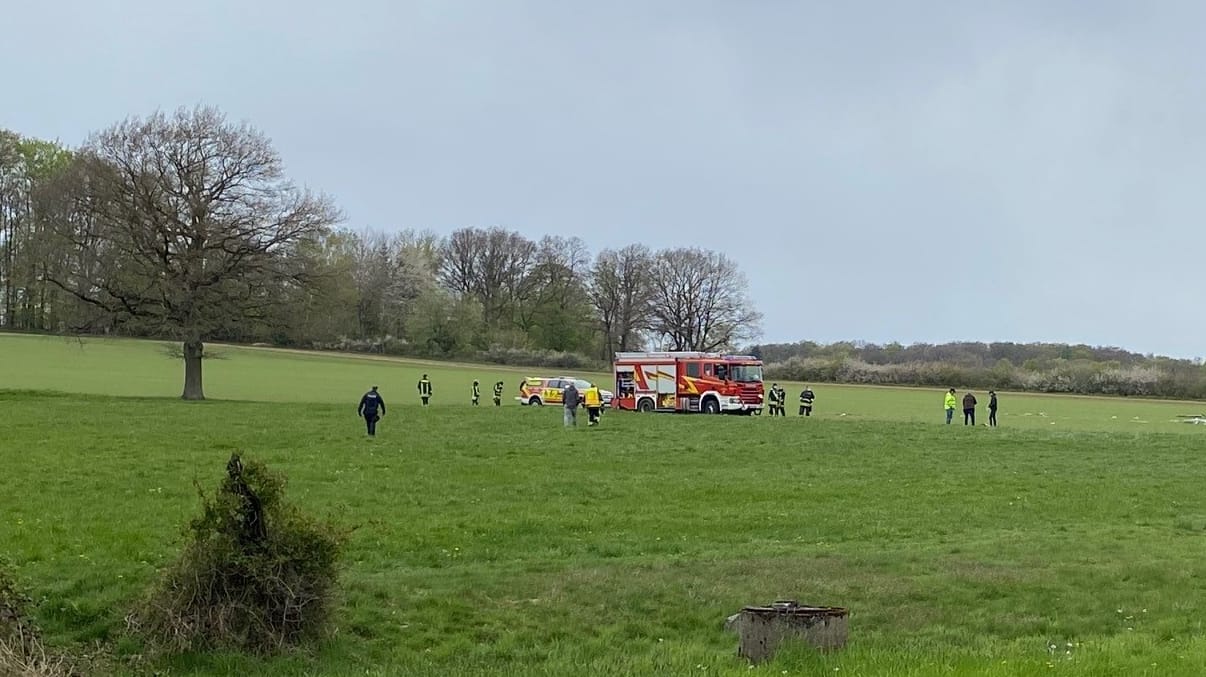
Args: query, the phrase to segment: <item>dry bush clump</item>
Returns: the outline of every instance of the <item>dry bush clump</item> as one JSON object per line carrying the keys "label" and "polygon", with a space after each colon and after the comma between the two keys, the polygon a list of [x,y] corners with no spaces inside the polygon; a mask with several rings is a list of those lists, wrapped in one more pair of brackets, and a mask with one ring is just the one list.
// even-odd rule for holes
{"label": "dry bush clump", "polygon": [[74,677],[82,673],[76,671],[67,657],[48,651],[37,635],[19,635],[11,638],[0,639],[0,677]]}
{"label": "dry bush clump", "polygon": [[322,635],[331,611],[337,578],[337,559],[345,539],[333,526],[308,518],[283,501],[284,478],[254,460],[244,464],[236,453],[227,464],[227,475],[215,496],[201,493],[202,512],[188,527],[189,540],[180,556],[128,618],[130,628],[148,640],[152,647],[172,652],[228,648],[265,654],[314,639]]}
{"label": "dry bush clump", "polygon": [[12,565],[0,558],[0,677],[64,677],[77,674],[68,658],[50,651],[44,646],[39,629],[30,618],[32,603],[29,597],[21,591],[12,572]]}

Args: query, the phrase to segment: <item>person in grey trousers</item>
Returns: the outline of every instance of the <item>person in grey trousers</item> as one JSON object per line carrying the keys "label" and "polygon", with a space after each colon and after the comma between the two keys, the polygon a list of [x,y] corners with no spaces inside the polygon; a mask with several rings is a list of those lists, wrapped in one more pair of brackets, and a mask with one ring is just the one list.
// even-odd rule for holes
{"label": "person in grey trousers", "polygon": [[567,427],[576,426],[576,415],[580,402],[580,395],[575,385],[571,382],[563,391],[564,411],[564,425]]}

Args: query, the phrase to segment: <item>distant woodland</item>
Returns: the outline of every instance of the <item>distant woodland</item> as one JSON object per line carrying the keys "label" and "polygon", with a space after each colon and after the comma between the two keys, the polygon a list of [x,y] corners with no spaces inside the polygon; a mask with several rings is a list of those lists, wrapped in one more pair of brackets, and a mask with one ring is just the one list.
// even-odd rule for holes
{"label": "distant woodland", "polygon": [[879,345],[860,342],[816,343],[804,341],[798,343],[757,345],[748,349],[767,363],[767,379],[844,383],[994,389],[1054,393],[1072,393],[1195,399],[1206,399],[1206,369],[1200,359],[1188,360],[1138,354],[1118,348],[1044,343],[999,343],[895,344]]}

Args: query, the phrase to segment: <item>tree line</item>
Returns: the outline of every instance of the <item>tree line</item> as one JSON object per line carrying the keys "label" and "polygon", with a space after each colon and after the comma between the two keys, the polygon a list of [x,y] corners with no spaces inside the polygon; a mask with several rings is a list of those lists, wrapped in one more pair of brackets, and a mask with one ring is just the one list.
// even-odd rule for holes
{"label": "tree line", "polygon": [[1206,368],[1200,359],[1188,360],[1135,353],[1118,348],[1048,343],[960,342],[935,345],[922,343],[913,345],[842,342],[823,344],[805,341],[799,343],[755,345],[748,350],[765,361],[767,378],[796,381],[971,388],[1057,393],[1097,394],[1195,399],[1206,399]]}
{"label": "tree line", "polygon": [[582,367],[607,362],[615,351],[655,347],[672,350],[728,350],[758,337],[761,317],[750,300],[745,275],[725,253],[694,247],[655,250],[640,244],[593,253],[581,238],[550,236],[532,239],[504,227],[464,227],[445,236],[414,229],[391,233],[349,227],[330,197],[296,186],[285,174],[282,159],[264,134],[245,123],[234,123],[214,107],[200,107],[127,119],[91,135],[78,149],[0,129],[0,327],[5,330],[168,338],[180,341],[185,363],[185,399],[203,399],[202,366],[205,341],[228,341],[441,358],[461,357],[538,366]]}

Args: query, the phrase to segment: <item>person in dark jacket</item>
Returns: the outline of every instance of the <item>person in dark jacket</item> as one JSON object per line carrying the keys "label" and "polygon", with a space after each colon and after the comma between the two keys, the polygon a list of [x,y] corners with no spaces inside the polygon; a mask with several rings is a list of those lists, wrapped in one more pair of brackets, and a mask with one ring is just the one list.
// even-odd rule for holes
{"label": "person in dark jacket", "polygon": [[963,401],[963,410],[965,417],[965,425],[975,425],[975,408],[977,404],[977,400],[971,392],[965,394]]}
{"label": "person in dark jacket", "polygon": [[580,405],[580,395],[574,383],[570,382],[563,391],[564,411],[564,425],[567,427],[576,426],[576,418],[577,410]]}
{"label": "person in dark jacket", "polygon": [[494,406],[498,407],[501,406],[501,401],[504,385],[504,381],[499,381],[494,384],[493,391],[493,400]]}
{"label": "person in dark jacket", "polygon": [[813,407],[814,397],[815,397],[813,392],[809,387],[805,386],[804,390],[800,393],[799,400],[799,415],[806,416],[810,416]]}
{"label": "person in dark jacket", "polygon": [[372,386],[371,390],[363,395],[358,407],[358,416],[363,416],[366,422],[367,432],[370,437],[375,437],[375,429],[377,421],[385,414],[386,407],[382,398],[378,392],[378,386]]}
{"label": "person in dark jacket", "polygon": [[480,388],[479,381],[475,379],[472,386],[472,395],[471,404],[474,406],[479,406],[480,394]]}
{"label": "person in dark jacket", "polygon": [[773,417],[778,414],[783,405],[780,396],[779,387],[777,383],[773,383],[768,393],[769,399],[769,414]]}
{"label": "person in dark jacket", "polygon": [[422,378],[418,381],[418,391],[421,398],[422,406],[427,407],[432,393],[432,386],[431,382],[428,378],[427,374],[423,374]]}
{"label": "person in dark jacket", "polygon": [[988,406],[989,412],[989,424],[992,428],[997,426],[997,418],[998,400],[995,391],[989,391],[990,399]]}

